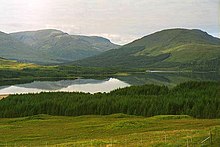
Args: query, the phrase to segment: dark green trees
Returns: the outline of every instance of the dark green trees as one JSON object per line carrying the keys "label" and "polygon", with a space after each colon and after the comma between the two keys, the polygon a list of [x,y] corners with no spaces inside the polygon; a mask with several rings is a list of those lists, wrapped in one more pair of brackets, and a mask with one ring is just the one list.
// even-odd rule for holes
{"label": "dark green trees", "polygon": [[220,118],[220,84],[213,82],[188,82],[179,85],[170,90],[165,86],[148,85],[138,86],[133,86],[113,91],[110,93],[85,94],[87,93],[61,93],[63,92],[51,93],[30,94],[22,95],[13,95],[0,101],[0,117],[16,117],[29,116],[39,114],[74,116],[85,115],[105,115],[117,113],[123,113],[133,115],[151,116],[158,115],[170,115],[168,114],[179,115],[183,114],[199,118]]}

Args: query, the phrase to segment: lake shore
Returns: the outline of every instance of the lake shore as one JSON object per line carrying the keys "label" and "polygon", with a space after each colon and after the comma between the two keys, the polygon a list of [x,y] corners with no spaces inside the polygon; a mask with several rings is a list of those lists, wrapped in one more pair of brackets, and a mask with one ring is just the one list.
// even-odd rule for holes
{"label": "lake shore", "polygon": [[189,73],[200,74],[204,73],[202,74],[209,73],[218,73],[215,71],[198,71],[184,70],[147,70],[144,72],[149,73]]}
{"label": "lake shore", "polygon": [[0,100],[5,98],[9,96],[10,95],[0,95]]}

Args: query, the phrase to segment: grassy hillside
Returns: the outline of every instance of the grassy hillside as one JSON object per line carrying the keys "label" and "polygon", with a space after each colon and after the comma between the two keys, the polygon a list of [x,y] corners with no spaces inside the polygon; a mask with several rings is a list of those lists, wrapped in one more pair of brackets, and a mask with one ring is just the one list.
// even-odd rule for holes
{"label": "grassy hillside", "polygon": [[213,37],[205,32],[198,30],[176,29],[171,29],[169,30],[164,30],[144,37],[128,44],[124,46],[117,50],[111,50],[100,55],[82,60],[75,62],[74,64],[86,66],[96,66],[134,68],[144,68],[148,69],[165,68],[181,69],[198,70],[211,70],[218,71],[220,68],[220,39]]}
{"label": "grassy hillside", "polygon": [[45,56],[36,51],[33,51],[31,47],[17,40],[8,34],[1,32],[0,33],[0,57],[6,58],[7,59],[11,59],[16,60],[14,59],[21,61],[31,61],[35,62],[39,61],[44,62],[51,62],[51,60],[47,58],[45,58]]}
{"label": "grassy hillside", "polygon": [[[0,146],[56,146],[54,145],[63,146],[99,146],[103,147],[108,146],[127,146],[131,147],[136,146],[160,146],[164,147],[173,146],[186,146],[188,141],[188,146],[202,146],[201,142],[209,136],[210,130],[212,134],[212,145],[217,147],[220,143],[220,119],[195,119],[188,116],[158,116],[147,118],[143,117],[139,117],[121,114],[113,114],[115,115],[103,116],[91,116],[69,117],[57,116],[39,115],[28,117],[8,119],[0,119]],[[209,139],[202,145],[206,146],[210,146]]]}
{"label": "grassy hillside", "polygon": [[91,36],[91,37],[87,36],[71,35],[68,34],[58,30],[54,30],[50,29],[51,30],[45,30],[33,31],[23,32],[13,33],[9,35],[11,36],[25,44],[31,47],[33,51],[36,51],[41,53],[42,55],[46,55],[46,58],[49,58],[55,61],[52,63],[59,63],[68,62],[81,59],[87,57],[99,54],[102,52],[112,49],[118,48],[119,46],[112,43],[107,39],[100,37]]}
{"label": "grassy hillside", "polygon": [[12,60],[7,60],[3,58],[0,58],[0,70],[11,70],[9,69],[18,70],[22,70],[26,68],[36,68],[40,66],[34,64],[28,63],[22,63]]}
{"label": "grassy hillside", "polygon": [[84,59],[84,60],[75,61],[73,64],[74,65],[84,66],[106,67],[111,67],[125,69],[143,68],[155,63],[159,62],[164,60],[170,56],[170,54],[163,54],[156,56],[136,56],[135,54],[140,51],[144,49],[145,48],[140,46],[138,47],[123,47],[119,49],[116,50],[116,49],[105,52],[103,54]]}

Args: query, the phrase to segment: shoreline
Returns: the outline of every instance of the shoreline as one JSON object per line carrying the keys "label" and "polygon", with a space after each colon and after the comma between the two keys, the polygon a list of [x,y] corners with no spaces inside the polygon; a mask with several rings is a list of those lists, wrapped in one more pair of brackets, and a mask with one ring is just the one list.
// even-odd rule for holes
{"label": "shoreline", "polygon": [[216,73],[216,71],[184,71],[172,70],[174,71],[170,70],[171,71],[167,70],[147,70],[144,72],[149,73],[192,73],[196,74],[200,73],[198,74],[202,73],[206,74],[207,73]]}
{"label": "shoreline", "polygon": [[5,95],[0,95],[0,100],[1,100],[9,96],[9,94],[3,94]]}

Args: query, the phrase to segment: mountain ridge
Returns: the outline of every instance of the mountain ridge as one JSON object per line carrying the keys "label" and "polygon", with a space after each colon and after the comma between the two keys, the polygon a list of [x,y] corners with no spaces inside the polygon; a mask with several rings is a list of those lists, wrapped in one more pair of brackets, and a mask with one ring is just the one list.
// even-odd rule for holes
{"label": "mountain ridge", "polygon": [[[0,50],[4,50],[7,54],[0,53],[0,56],[5,58],[10,59],[26,62],[30,62],[44,64],[56,64],[68,62],[85,58],[94,55],[96,55],[113,48],[117,48],[120,46],[109,42],[111,41],[102,37],[95,36],[89,37],[91,36],[70,35],[66,33],[59,30],[51,29],[45,29],[47,30],[27,31],[18,32],[7,34],[2,32],[0,37],[2,38],[0,41]],[[16,49],[14,52],[10,45],[4,44],[4,40],[10,42],[11,39],[15,41],[7,44],[11,44]],[[20,48],[13,42],[18,42],[21,47]],[[12,54],[16,51],[19,54]],[[7,50],[2,48],[8,48]],[[25,57],[29,55],[31,57]]]}
{"label": "mountain ridge", "polygon": [[[179,69],[183,68],[200,70],[199,64],[204,64],[202,68],[207,67],[211,70],[216,70],[216,68],[220,69],[220,39],[210,35],[206,32],[196,29],[178,29],[173,29],[163,30],[143,37],[125,45],[120,48],[116,50],[111,50],[96,56],[74,62],[72,64],[83,66],[107,67],[134,68],[174,68]],[[209,62],[215,62],[216,66],[211,69],[208,66]]]}

